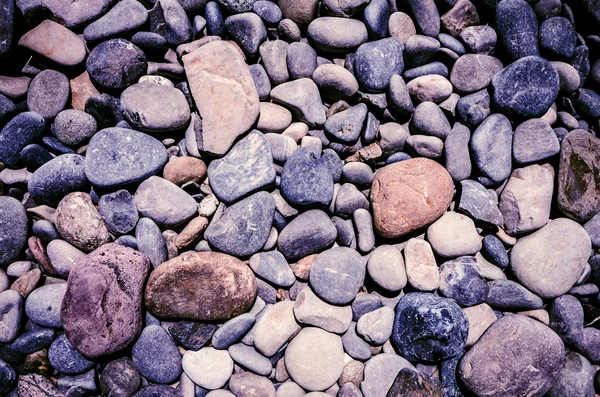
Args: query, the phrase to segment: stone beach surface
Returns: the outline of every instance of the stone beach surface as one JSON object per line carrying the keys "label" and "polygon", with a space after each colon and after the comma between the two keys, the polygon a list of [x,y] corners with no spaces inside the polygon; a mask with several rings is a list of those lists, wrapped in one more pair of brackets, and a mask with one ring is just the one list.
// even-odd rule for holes
{"label": "stone beach surface", "polygon": [[591,0],[0,0],[0,397],[515,397],[519,396],[600,397],[600,3]]}

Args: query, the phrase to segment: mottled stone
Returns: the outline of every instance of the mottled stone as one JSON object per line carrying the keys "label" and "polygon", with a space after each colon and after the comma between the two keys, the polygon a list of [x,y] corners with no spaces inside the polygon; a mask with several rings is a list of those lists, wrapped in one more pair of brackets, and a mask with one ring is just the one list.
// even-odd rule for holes
{"label": "mottled stone", "polygon": [[134,83],[146,72],[147,67],[146,56],[142,50],[125,39],[112,39],[101,43],[92,50],[89,55],[86,62],[86,69],[93,81],[103,87],[110,90],[121,90]]}
{"label": "mottled stone", "polygon": [[56,210],[56,221],[55,226],[62,237],[71,244],[87,252],[92,251],[107,242],[110,237],[109,233],[103,221],[92,202],[90,195],[86,193],[75,192],[69,194],[62,199],[59,203]]}
{"label": "mottled stone", "polygon": [[387,395],[389,397],[442,397],[442,386],[439,380],[437,379],[415,371],[409,368],[404,368],[397,375]]}

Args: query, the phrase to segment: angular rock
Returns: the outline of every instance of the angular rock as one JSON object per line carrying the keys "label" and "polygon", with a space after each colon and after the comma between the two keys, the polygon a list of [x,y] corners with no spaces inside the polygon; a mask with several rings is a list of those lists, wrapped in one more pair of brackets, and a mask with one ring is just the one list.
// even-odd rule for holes
{"label": "angular rock", "polygon": [[116,192],[103,195],[100,199],[98,205],[99,214],[105,222],[106,226],[112,233],[125,234],[134,229],[138,221],[139,216],[131,195],[127,190],[120,190]]}
{"label": "angular rock", "polygon": [[480,271],[475,258],[471,257],[460,257],[455,260],[446,262],[440,266],[440,284],[439,291],[445,296],[454,300],[461,306],[472,306],[480,304],[486,300],[489,292],[489,286],[481,277]]}
{"label": "angular rock", "polygon": [[288,107],[297,118],[312,127],[324,125],[326,119],[326,115],[318,88],[312,80],[307,78],[302,78],[294,81],[284,83],[274,88],[270,94],[272,99],[276,102]]}
{"label": "angular rock", "polygon": [[460,200],[456,209],[459,212],[465,213],[475,220],[490,223],[497,226],[502,226],[504,222],[503,214],[498,207],[498,205],[484,186],[477,182],[468,179],[461,181],[461,189]]}
{"label": "angular rock", "polygon": [[408,368],[404,368],[399,372],[390,389],[387,396],[392,397],[410,396],[411,397],[442,397],[442,385],[438,379],[422,374]]}
{"label": "angular rock", "polygon": [[294,301],[279,301],[268,309],[263,316],[258,319],[254,331],[254,346],[260,353],[268,357],[275,355],[283,345],[300,332],[301,328],[296,321],[293,310],[295,305]]}
{"label": "angular rock", "polygon": [[334,114],[328,118],[324,126],[327,133],[336,139],[346,144],[354,144],[358,139],[363,128],[363,125],[368,111],[367,107],[363,102],[350,108]]}
{"label": "angular rock", "polygon": [[535,310],[543,307],[543,302],[540,297],[532,293],[516,282],[509,280],[494,280],[489,283],[489,294],[485,302],[496,309],[515,310]]}

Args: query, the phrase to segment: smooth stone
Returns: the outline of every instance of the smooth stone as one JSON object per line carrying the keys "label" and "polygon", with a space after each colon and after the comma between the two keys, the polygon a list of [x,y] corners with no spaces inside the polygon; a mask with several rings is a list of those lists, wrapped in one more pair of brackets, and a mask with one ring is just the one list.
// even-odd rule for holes
{"label": "smooth stone", "polygon": [[10,289],[0,293],[0,312],[4,314],[0,320],[0,343],[10,343],[16,338],[20,329],[23,307],[24,304],[22,296],[16,291]]}
{"label": "smooth stone", "polygon": [[135,230],[135,234],[137,250],[146,256],[150,261],[154,268],[165,262],[168,258],[168,253],[167,244],[158,226],[150,218],[141,218],[137,223]]}
{"label": "smooth stone", "polygon": [[80,110],[72,109],[67,109],[58,113],[51,127],[52,132],[63,144],[76,146],[86,141],[94,135],[97,131],[97,125],[95,119],[91,115]]}
{"label": "smooth stone", "polygon": [[435,38],[422,35],[412,35],[406,42],[404,56],[408,66],[415,67],[425,65],[434,59],[435,54],[440,48],[440,42]]}
{"label": "smooth stone", "polygon": [[552,303],[549,309],[549,326],[568,344],[578,343],[583,337],[584,321],[584,311],[582,306],[578,299],[572,295],[566,294],[555,299]]}
{"label": "smooth stone", "polygon": [[126,88],[121,95],[120,99],[123,112],[128,121],[136,128],[144,131],[157,132],[176,130],[186,126],[190,118],[190,110],[184,95],[181,91],[175,88],[153,83],[137,83]]}
{"label": "smooth stone", "polygon": [[470,257],[460,257],[454,260],[446,262],[440,266],[440,285],[439,290],[443,295],[456,301],[460,306],[465,307],[477,305],[483,303],[487,298],[489,291],[489,285],[482,279],[476,258]]}
{"label": "smooth stone", "polygon": [[261,102],[260,106],[261,108],[261,113],[257,125],[257,129],[266,133],[280,133],[290,126],[292,120],[292,116],[290,111],[283,107],[269,102]]}
{"label": "smooth stone", "polygon": [[255,325],[256,316],[250,313],[246,313],[233,318],[228,321],[216,330],[212,338],[212,344],[215,349],[227,349],[228,347],[242,339],[245,334]]}
{"label": "smooth stone", "polygon": [[182,186],[190,182],[197,183],[203,180],[207,174],[207,168],[205,162],[189,155],[187,156],[175,157],[176,156],[170,157],[163,170],[163,177],[167,180],[179,186]]}
{"label": "smooth stone", "polygon": [[309,210],[298,216],[281,231],[278,241],[278,249],[287,259],[293,261],[308,255],[319,252],[325,248],[329,247],[335,240],[337,235],[337,229],[326,213],[320,210]]}
{"label": "smooth stone", "polygon": [[364,281],[365,273],[365,265],[363,260],[356,251],[346,247],[339,247],[325,251],[317,256],[311,267],[309,275],[309,282],[315,293],[322,299],[331,304],[340,305],[348,304],[353,300]]}
{"label": "smooth stone", "polygon": [[279,163],[285,163],[292,154],[298,149],[298,145],[296,143],[291,137],[284,135],[276,133],[269,133],[264,136],[270,144],[273,157],[273,160]]}
{"label": "smooth stone", "polygon": [[490,97],[487,89],[486,89],[461,97],[456,104],[456,110],[457,116],[460,121],[473,128],[477,127],[483,121],[491,114]]}
{"label": "smooth stone", "polygon": [[313,292],[311,288],[304,288],[296,297],[294,308],[294,314],[298,323],[317,327],[329,332],[340,334],[346,332],[350,326],[352,321],[352,310],[350,306],[334,306],[322,300]]}
{"label": "smooth stone", "polygon": [[399,75],[393,75],[390,80],[389,85],[388,95],[391,106],[392,105],[393,109],[403,114],[411,114],[414,112],[414,108],[412,100],[409,91],[403,78]]}
{"label": "smooth stone", "polygon": [[579,90],[575,105],[578,111],[589,118],[595,119],[600,117],[600,95],[596,91],[588,89],[583,88]]}
{"label": "smooth stone", "polygon": [[257,321],[253,333],[254,341],[254,345],[257,351],[268,357],[274,356],[288,341],[300,332],[301,328],[296,321],[294,314],[295,301],[280,301],[271,306]]}
{"label": "smooth stone", "polygon": [[257,14],[249,12],[233,15],[226,18],[224,22],[229,33],[235,42],[241,47],[243,51],[251,56],[258,55],[260,45],[267,39],[267,31],[263,22]]}
{"label": "smooth stone", "polygon": [[83,40],[70,30],[62,25],[50,20],[45,20],[34,28],[23,35],[20,39],[18,44],[60,65],[67,67],[72,67],[80,64],[85,60],[86,54],[86,49]]}
{"label": "smooth stone", "polygon": [[403,12],[394,12],[389,16],[388,25],[388,29],[390,36],[395,38],[405,44],[408,39],[412,36],[416,34],[416,28],[412,19],[409,15]]}
{"label": "smooth stone", "polygon": [[506,268],[509,264],[509,259],[505,248],[501,240],[495,236],[489,235],[484,237],[483,242],[482,252],[483,256],[487,259],[491,261],[496,265],[502,268]]}
{"label": "smooth stone", "polygon": [[[230,149],[237,137],[243,134],[251,128],[259,117],[260,109],[258,93],[251,74],[245,62],[244,58],[233,44],[222,41],[213,41],[188,54],[183,57],[183,62],[190,89],[198,110],[202,117],[202,125],[201,132],[197,132],[198,149],[217,156],[224,155]],[[231,119],[230,114],[235,114],[239,116]]]}
{"label": "smooth stone", "polygon": [[[287,48],[286,53],[286,63],[289,74],[292,79],[307,78],[311,78],[317,67],[317,55],[314,49],[309,44],[301,42],[291,42]],[[317,85],[320,84],[316,81]]]}
{"label": "smooth stone", "polygon": [[511,235],[521,234],[537,230],[546,224],[549,220],[554,188],[554,171],[549,167],[535,164],[524,168],[515,169],[511,175],[500,196],[499,207],[504,219],[504,230]]}
{"label": "smooth stone", "polygon": [[135,393],[130,397],[154,397],[158,396],[163,397],[179,397],[182,395],[177,390],[169,386],[163,385],[147,385],[142,387]]}
{"label": "smooth stone", "polygon": [[368,199],[360,192],[356,186],[350,183],[344,183],[340,188],[335,199],[335,213],[344,217],[351,217],[357,209],[361,208],[368,209],[369,205]]}
{"label": "smooth stone", "polygon": [[192,37],[192,25],[182,4],[176,0],[159,0],[158,2],[163,12],[165,36],[169,44],[174,45],[179,45],[190,41]]}
{"label": "smooth stone", "polygon": [[573,55],[577,42],[576,31],[568,18],[558,16],[549,18],[543,21],[539,28],[539,45],[541,53],[548,53],[547,58],[570,59]]}
{"label": "smooth stone", "polygon": [[357,334],[359,335],[369,343],[376,345],[381,345],[389,339],[392,333],[395,314],[393,308],[385,306],[381,308],[363,315],[358,321],[356,327]]}
{"label": "smooth stone", "polygon": [[319,126],[324,124],[326,120],[326,115],[317,85],[310,78],[302,78],[297,80],[292,81],[281,84],[273,88],[270,94],[274,102],[281,104],[289,108],[298,120],[306,123],[311,127]]}
{"label": "smooth stone", "polygon": [[485,302],[496,309],[515,310],[532,310],[539,309],[543,307],[542,299],[538,296],[532,293],[516,282],[509,280],[494,280],[489,283],[489,294]]}
{"label": "smooth stone", "polygon": [[[7,393],[12,390],[17,382],[17,374],[15,370],[6,362],[0,359],[0,392]],[[18,395],[15,392],[14,395]]]}
{"label": "smooth stone", "polygon": [[442,215],[443,216],[427,228],[427,238],[431,245],[435,253],[443,257],[455,257],[467,255],[473,255],[481,250],[482,243],[474,224],[473,220],[466,216],[453,211],[449,211]]}
{"label": "smooth stone", "polygon": [[67,195],[60,201],[56,209],[56,219],[55,226],[62,237],[68,242],[78,248],[86,252],[92,251],[109,241],[110,235],[103,221],[92,202],[90,195],[86,193],[76,192]]}
{"label": "smooth stone", "polygon": [[346,144],[352,144],[356,142],[360,136],[368,110],[366,105],[363,102],[357,105],[337,113],[329,117],[325,123],[325,131],[334,138]]}
{"label": "smooth stone", "polygon": [[196,351],[187,351],[183,356],[182,364],[184,373],[197,385],[206,389],[211,390],[218,389],[224,386],[232,375],[234,366],[233,361],[227,352],[223,350],[217,350],[211,347],[206,347]]}
{"label": "smooth stone", "polygon": [[531,6],[523,0],[509,0],[503,2],[496,7],[495,14],[495,22],[498,35],[508,56],[514,61],[529,56],[537,56],[539,52],[538,47],[538,24],[536,16]]}
{"label": "smooth stone", "polygon": [[102,390],[108,390],[117,397],[124,397],[129,396],[135,392],[140,386],[141,378],[139,373],[129,358],[123,357],[110,362],[106,365],[99,378],[99,382]]}
{"label": "smooth stone", "polygon": [[321,17],[313,20],[308,26],[307,34],[309,38],[316,47],[324,51],[337,52],[348,52],[358,47],[368,40],[368,32],[366,27],[363,22],[353,19],[334,17]]}
{"label": "smooth stone", "polygon": [[140,184],[134,196],[134,202],[141,216],[147,217],[153,220],[158,226],[167,228],[179,225],[197,214],[198,209],[196,201],[185,191],[174,184],[162,178],[155,176],[151,176]]}
{"label": "smooth stone", "polygon": [[412,80],[407,83],[407,88],[410,95],[420,102],[431,101],[437,103],[444,101],[452,94],[452,84],[445,77],[437,75],[425,75]]}
{"label": "smooth stone", "polygon": [[359,88],[358,82],[355,76],[349,71],[347,69],[335,64],[324,64],[317,66],[312,75],[313,80],[324,94],[326,96],[334,99],[338,99],[356,94]]}
{"label": "smooth stone", "polygon": [[[143,329],[141,334],[132,348],[132,358],[134,366],[145,378],[154,383],[167,384],[171,383],[178,379],[182,371],[181,364],[181,356],[175,344],[165,329],[157,325],[149,325]],[[160,360],[156,359],[160,356]]]}
{"label": "smooth stone", "polygon": [[99,357],[122,350],[137,337],[142,328],[142,291],[150,266],[149,260],[136,251],[110,242],[78,261],[71,271],[61,309],[61,320],[67,337],[77,351],[89,358]]}
{"label": "smooth stone", "polygon": [[503,214],[498,207],[498,203],[493,198],[484,186],[477,182],[472,180],[467,179],[461,181],[461,186],[460,199],[456,208],[457,211],[468,215],[475,220],[492,224],[498,226],[502,226],[504,222]]}
{"label": "smooth stone", "polygon": [[277,85],[287,81],[290,77],[287,65],[287,52],[289,45],[288,43],[282,40],[275,40],[271,41],[267,41],[260,45],[259,50],[264,67],[273,85]]}
{"label": "smooth stone", "polygon": [[290,156],[285,164],[281,173],[281,179],[280,186],[282,195],[292,206],[324,206],[329,205],[333,197],[333,176],[328,166],[329,157],[324,153],[322,154],[317,150],[310,148],[299,148]]}
{"label": "smooth stone", "polygon": [[595,364],[599,362],[600,360],[597,347],[600,342],[600,333],[598,329],[591,327],[584,327],[583,332],[581,339],[576,342],[576,347],[579,352],[591,362]]}
{"label": "smooth stone", "polygon": [[323,4],[327,10],[330,15],[340,17],[350,17],[362,10],[370,3],[366,0],[325,0]]}
{"label": "smooth stone", "polygon": [[384,92],[388,88],[391,77],[395,74],[402,74],[404,67],[403,54],[404,46],[397,40],[393,38],[388,38],[362,44],[357,50],[354,62],[354,68],[359,82],[368,90],[372,92]]}
{"label": "smooth stone", "polygon": [[581,79],[576,69],[570,64],[565,62],[557,61],[552,61],[551,64],[557,72],[559,76],[560,86],[560,93],[571,93],[579,88]]}
{"label": "smooth stone", "polygon": [[101,43],[92,50],[89,55],[86,62],[86,69],[92,80],[103,88],[110,90],[121,90],[136,82],[146,71],[147,67],[146,56],[142,50],[125,39],[112,39]]}
{"label": "smooth stone", "polygon": [[573,395],[590,396],[595,395],[594,388],[594,376],[595,372],[592,366],[588,360],[579,354],[574,352],[568,352],[562,369],[556,374],[556,378],[552,387],[547,394],[553,397],[565,397]]}
{"label": "smooth stone", "polygon": [[590,134],[582,130],[576,130],[569,133],[563,140],[561,144],[560,160],[558,172],[558,196],[557,200],[559,209],[567,216],[578,221],[587,221],[600,211],[600,186],[597,182],[600,176],[598,164],[599,160],[597,154],[600,149],[600,139],[594,137]]}
{"label": "smooth stone", "polygon": [[454,64],[451,71],[450,80],[455,88],[462,93],[471,93],[486,88],[490,83],[493,76],[503,68],[503,66],[500,60],[492,56],[481,54],[467,54],[460,57]]}
{"label": "smooth stone", "polygon": [[357,335],[356,330],[356,323],[352,322],[347,330],[342,337],[342,341],[345,352],[352,358],[356,360],[368,360],[371,356],[371,347],[364,339]]}
{"label": "smooth stone", "polygon": [[27,355],[36,352],[36,351],[48,348],[56,337],[56,333],[54,330],[46,328],[35,328],[26,331],[20,335],[10,344],[6,347],[11,351],[23,355]]}
{"label": "smooth stone", "polygon": [[22,204],[17,200],[8,196],[2,196],[0,199],[0,264],[5,265],[9,264],[19,257],[19,255],[24,247],[27,240],[28,232],[28,223],[27,214]]}
{"label": "smooth stone", "polygon": [[510,121],[503,114],[497,113],[486,118],[474,132],[469,145],[474,164],[479,175],[476,178],[478,182],[487,187],[499,184],[510,176],[512,161],[512,143],[513,133]]}
{"label": "smooth stone", "polygon": [[416,26],[421,33],[427,36],[436,37],[440,31],[440,16],[436,4],[431,0],[426,1],[410,0],[406,3],[411,10],[414,17],[414,21]]}
{"label": "smooth stone", "polygon": [[48,350],[48,359],[53,368],[63,375],[77,375],[87,371],[94,366],[93,362],[87,359],[75,350],[65,335],[63,334],[57,338],[56,338]]}
{"label": "smooth stone", "polygon": [[391,342],[401,352],[402,356],[408,359],[418,361],[437,362],[461,354],[465,345],[469,328],[467,316],[454,301],[429,294],[416,292],[407,294],[400,299],[396,308],[396,317]]}
{"label": "smooth stone", "polygon": [[271,85],[270,80],[264,68],[261,64],[254,64],[249,66],[249,70],[252,78],[256,87],[257,93],[260,100],[264,100],[268,98],[270,94],[271,89]]}
{"label": "smooth stone", "polygon": [[365,363],[364,374],[364,379],[361,383],[361,389],[365,397],[374,397],[386,395],[392,386],[397,375],[402,370],[407,368],[413,370],[415,369],[411,363],[399,355],[390,353],[383,353],[377,355],[370,359]]}
{"label": "smooth stone", "polygon": [[23,148],[41,136],[44,132],[46,128],[46,122],[42,116],[33,112],[23,112],[15,116],[4,126],[0,132],[0,159],[6,166],[13,167],[18,165],[20,158],[19,154]]}
{"label": "smooth stone", "polygon": [[465,346],[469,348],[477,342],[490,325],[497,320],[496,315],[491,307],[485,303],[481,303],[481,304],[469,307],[463,308],[463,310],[469,321],[469,330],[466,344]]}
{"label": "smooth stone", "polygon": [[439,106],[432,102],[421,102],[415,109],[411,122],[411,126],[417,134],[420,134],[432,136],[445,140],[451,131],[451,127],[449,121],[443,113]]}
{"label": "smooth stone", "polygon": [[70,244],[63,240],[58,239],[49,242],[46,248],[48,257],[55,271],[61,276],[66,278],[69,274],[72,268],[79,259],[85,256],[85,254]]}
{"label": "smooth stone", "polygon": [[240,373],[232,375],[228,384],[229,389],[237,396],[242,397],[262,396],[267,397],[276,397],[276,390],[272,382],[268,378],[250,373]]}
{"label": "smooth stone", "polygon": [[444,150],[445,168],[451,176],[453,180],[460,181],[468,178],[471,174],[472,168],[469,151],[469,143],[471,135],[469,128],[457,122],[455,122],[444,143]]}
{"label": "smooth stone", "polygon": [[380,245],[371,254],[367,262],[367,271],[371,279],[379,286],[387,291],[397,292],[406,286],[408,280],[403,258],[399,250],[391,245]]}
{"label": "smooth stone", "polygon": [[88,25],[84,30],[83,35],[86,41],[95,41],[113,37],[133,31],[145,24],[148,19],[148,12],[144,6],[139,2],[135,0],[127,0],[119,2],[104,15],[100,18]]}
{"label": "smooth stone", "polygon": [[[565,349],[561,340],[553,331],[542,323],[524,316],[516,315],[506,315],[493,323],[479,340],[465,355],[459,364],[458,373],[467,388],[478,395],[501,396],[545,394],[550,388],[556,374],[561,367],[565,357]],[[494,371],[494,376],[490,378],[490,371]],[[536,367],[536,371],[527,370]]]}
{"label": "smooth stone", "polygon": [[133,196],[126,190],[119,190],[116,192],[102,195],[98,203],[98,210],[100,215],[104,221],[107,228],[113,233],[124,234],[129,232],[134,229],[138,221],[139,217],[137,210],[133,201]]}
{"label": "smooth stone", "polygon": [[62,328],[60,316],[61,307],[67,288],[67,283],[61,283],[59,284],[53,284],[45,285],[34,290],[27,298],[25,305],[25,311],[30,320],[42,327]]}
{"label": "smooth stone", "polygon": [[46,69],[35,76],[30,83],[27,98],[27,108],[31,111],[41,115],[46,119],[52,119],[66,107],[70,92],[70,86],[68,78],[63,74],[54,70]]}
{"label": "smooth stone", "polygon": [[556,135],[548,123],[540,119],[531,119],[522,123],[515,129],[513,139],[513,156],[516,162],[520,164],[535,162],[549,158],[559,153],[560,149],[560,144]]}
{"label": "smooth stone", "polygon": [[255,130],[235,144],[224,158],[213,160],[208,167],[208,177],[212,191],[219,199],[228,203],[233,202],[251,193],[273,184],[275,180],[275,170],[273,166],[273,157],[271,153],[271,146],[269,142],[261,132]]}
{"label": "smooth stone", "polygon": [[281,9],[275,4],[269,1],[263,0],[259,1],[256,1],[253,6],[252,9],[256,14],[260,16],[263,21],[269,24],[276,24],[280,22],[283,17]]}
{"label": "smooth stone", "polygon": [[292,380],[302,387],[308,390],[313,391],[325,390],[334,384],[342,373],[344,362],[342,341],[340,337],[317,328],[304,328],[298,335],[294,337],[287,347],[285,353],[285,361],[286,369]]}
{"label": "smooth stone", "polygon": [[[246,312],[250,307],[256,296],[256,280],[250,269],[239,260],[226,254],[207,252],[187,252],[168,261],[159,266],[152,272],[146,288],[145,295],[146,308],[155,316],[166,319],[175,318],[201,321],[220,320],[226,320]],[[194,285],[190,291],[190,284]]]}
{"label": "smooth stone", "polygon": [[431,245],[427,241],[413,238],[408,241],[404,249],[405,264],[408,282],[412,287],[419,291],[431,291],[437,289],[439,285],[439,272]]}
{"label": "smooth stone", "polygon": [[[589,236],[581,226],[574,221],[564,218],[559,218],[552,221],[536,232],[519,240],[511,250],[510,259],[513,272],[518,280],[527,288],[544,298],[555,298],[567,292],[575,283],[579,277],[590,254],[591,248],[591,242]],[[554,252],[556,255],[547,255],[547,252]]]}
{"label": "smooth stone", "polygon": [[249,261],[249,266],[257,275],[278,287],[290,287],[296,280],[293,271],[282,254],[276,250],[271,252],[265,252],[254,254]]}
{"label": "smooth stone", "polygon": [[228,352],[235,363],[259,375],[267,376],[271,374],[272,370],[272,365],[270,360],[256,351],[252,346],[247,346],[241,343],[232,345],[228,348]]}
{"label": "smooth stone", "polygon": [[[443,167],[431,160],[425,159],[413,159],[389,165],[379,170],[375,175],[370,194],[373,210],[375,228],[380,235],[390,238],[399,237],[428,225],[440,217],[449,205],[452,197],[453,187],[452,179]],[[424,201],[423,197],[428,197]]]}
{"label": "smooth stone", "polygon": [[[492,99],[495,106],[500,110],[514,116],[524,118],[540,117],[549,109],[556,99],[560,85],[558,74],[549,62],[542,58],[535,56],[527,56],[516,61],[495,74],[491,81]],[[507,0],[511,2],[522,2],[526,4],[523,0]]]}
{"label": "smooth stone", "polygon": [[583,225],[584,228],[588,233],[592,242],[592,247],[600,247],[600,212],[593,217]]}
{"label": "smooth stone", "polygon": [[65,154],[56,157],[43,165],[34,172],[28,182],[28,190],[32,198],[37,204],[56,206],[64,196],[70,193],[78,191],[85,191],[89,189],[89,182],[85,174],[84,164],[85,158],[82,156],[74,154]]}

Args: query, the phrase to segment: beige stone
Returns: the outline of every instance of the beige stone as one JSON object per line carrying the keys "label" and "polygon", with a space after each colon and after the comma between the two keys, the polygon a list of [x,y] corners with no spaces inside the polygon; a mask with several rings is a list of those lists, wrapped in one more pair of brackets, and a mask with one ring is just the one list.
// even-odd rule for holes
{"label": "beige stone", "polygon": [[71,31],[63,26],[51,20],[45,20],[20,38],[19,45],[47,58],[61,65],[68,67],[77,65],[83,62],[86,56],[86,50],[83,40],[76,35]]}
{"label": "beige stone", "polygon": [[408,241],[404,249],[405,264],[408,282],[414,289],[421,291],[432,291],[438,288],[439,284],[439,272],[433,251],[429,243],[424,240],[413,238]]}
{"label": "beige stone", "polygon": [[491,324],[497,320],[496,316],[493,310],[489,305],[483,303],[478,305],[464,308],[462,308],[469,321],[469,330],[466,343],[466,347],[470,347],[479,340],[479,339]]}
{"label": "beige stone", "polygon": [[260,114],[257,125],[257,128],[264,133],[278,133],[283,131],[290,126],[292,119],[291,111],[279,105],[268,102],[260,102]]}
{"label": "beige stone", "polygon": [[172,157],[169,162],[165,166],[163,172],[163,178],[179,186],[189,182],[199,182],[205,178],[207,173],[207,168],[204,161],[190,156],[184,156],[180,157]]}
{"label": "beige stone", "polygon": [[390,15],[388,23],[388,27],[390,36],[396,38],[405,44],[408,39],[413,36],[417,34],[416,28],[412,19],[409,15],[403,12],[396,12]]}

